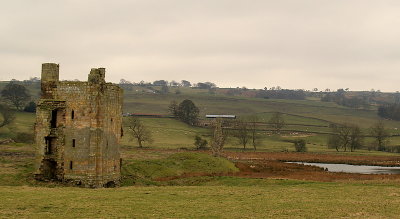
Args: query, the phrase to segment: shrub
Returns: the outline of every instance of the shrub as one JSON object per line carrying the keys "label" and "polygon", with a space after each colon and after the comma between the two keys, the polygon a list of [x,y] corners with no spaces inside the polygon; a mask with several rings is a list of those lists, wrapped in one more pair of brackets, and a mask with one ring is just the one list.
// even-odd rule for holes
{"label": "shrub", "polygon": [[201,149],[205,149],[208,143],[207,140],[201,138],[200,136],[196,135],[194,141],[195,139],[194,145],[195,145],[197,150]]}
{"label": "shrub", "polygon": [[18,132],[13,139],[15,142],[20,143],[33,143],[34,139],[34,134],[32,133]]}
{"label": "shrub", "polygon": [[294,145],[296,152],[306,152],[307,150],[306,145],[306,141],[303,139],[298,139],[300,140],[296,140],[292,143],[294,143]]}
{"label": "shrub", "polygon": [[36,112],[36,106],[35,102],[32,101],[30,102],[25,106],[24,111],[27,112],[32,112],[32,113]]}
{"label": "shrub", "polygon": [[177,110],[179,120],[180,120],[192,126],[196,125],[198,121],[199,108],[197,108],[193,102],[190,100],[186,99],[180,103]]}

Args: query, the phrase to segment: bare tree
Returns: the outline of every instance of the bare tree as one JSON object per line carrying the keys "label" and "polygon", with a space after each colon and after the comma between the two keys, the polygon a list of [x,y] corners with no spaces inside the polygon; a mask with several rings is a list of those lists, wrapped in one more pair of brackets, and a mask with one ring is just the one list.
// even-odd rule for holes
{"label": "bare tree", "polygon": [[352,128],[350,136],[351,140],[350,147],[351,152],[352,152],[359,148],[363,145],[364,141],[364,136],[362,134],[361,130],[357,125],[353,125]]}
{"label": "bare tree", "polygon": [[214,122],[214,130],[212,142],[211,146],[212,154],[215,156],[220,156],[223,150],[223,148],[226,138],[226,134],[223,129],[222,124],[222,120],[220,119],[216,119]]}
{"label": "bare tree", "polygon": [[332,130],[333,134],[329,137],[328,142],[328,147],[337,149],[335,150],[337,151],[341,151],[339,150],[347,151],[349,148],[352,153],[355,149],[362,147],[361,146],[363,142],[363,137],[360,129],[358,126],[350,124],[341,124],[339,125],[334,125],[332,126]]}
{"label": "bare tree", "polygon": [[249,126],[247,122],[241,119],[235,121],[234,126],[233,136],[237,138],[239,143],[239,144],[243,145],[243,148],[245,151],[246,147],[246,146],[249,141],[251,137],[250,135],[250,131]]}
{"label": "bare tree", "polygon": [[284,119],[282,115],[283,114],[279,112],[275,112],[272,116],[270,120],[269,119],[269,123],[274,130],[275,132],[279,134],[281,130],[285,125],[285,123]]}
{"label": "bare tree", "polygon": [[145,142],[152,143],[153,141],[152,134],[138,117],[128,117],[125,122],[125,125],[128,129],[129,134],[136,140],[139,146],[139,147],[143,147],[143,143]]}
{"label": "bare tree", "polygon": [[383,120],[379,120],[372,128],[371,126],[371,134],[375,139],[375,145],[377,145],[376,149],[380,151],[384,151],[386,146],[389,142],[389,133],[386,131]]}
{"label": "bare tree", "polygon": [[254,148],[255,151],[256,149],[258,139],[257,132],[257,124],[259,120],[259,118],[255,115],[253,115],[248,118],[249,130],[250,130],[251,142]]}
{"label": "bare tree", "polygon": [[168,110],[170,114],[176,118],[178,117],[178,103],[174,100],[173,100],[168,107]]}
{"label": "bare tree", "polygon": [[328,140],[328,147],[333,148],[335,148],[338,153],[340,149],[343,149],[345,152],[350,143],[350,136],[351,130],[349,126],[345,125],[340,125],[338,126],[336,125],[332,127],[332,131],[334,134],[330,136],[330,137]]}

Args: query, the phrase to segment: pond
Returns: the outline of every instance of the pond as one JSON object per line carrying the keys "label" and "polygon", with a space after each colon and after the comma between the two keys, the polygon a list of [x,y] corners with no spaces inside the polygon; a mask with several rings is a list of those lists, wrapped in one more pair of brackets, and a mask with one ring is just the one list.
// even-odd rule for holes
{"label": "pond", "polygon": [[297,162],[286,162],[288,163],[292,163],[308,165],[321,167],[323,168],[327,168],[329,172],[339,172],[350,173],[371,174],[400,174],[400,167],[396,167],[376,166],[359,165],[339,164],[317,163]]}

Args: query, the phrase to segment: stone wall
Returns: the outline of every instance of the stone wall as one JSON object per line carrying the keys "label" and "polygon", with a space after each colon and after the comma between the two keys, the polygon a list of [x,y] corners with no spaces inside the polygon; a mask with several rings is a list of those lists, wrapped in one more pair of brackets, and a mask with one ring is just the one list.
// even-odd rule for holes
{"label": "stone wall", "polygon": [[[88,187],[100,187],[118,185],[120,178],[120,162],[119,143],[121,135],[122,119],[122,89],[112,83],[105,83],[105,69],[92,69],[88,77],[88,82],[59,81],[53,76],[58,74],[58,64],[43,64],[42,77],[47,79],[42,82],[42,98],[38,103],[36,127],[36,141],[38,148],[37,177],[42,178],[48,178],[81,185]],[[51,154],[47,154],[49,145],[54,148]],[[50,144],[46,139],[54,140]],[[56,119],[58,124],[53,124]]]}

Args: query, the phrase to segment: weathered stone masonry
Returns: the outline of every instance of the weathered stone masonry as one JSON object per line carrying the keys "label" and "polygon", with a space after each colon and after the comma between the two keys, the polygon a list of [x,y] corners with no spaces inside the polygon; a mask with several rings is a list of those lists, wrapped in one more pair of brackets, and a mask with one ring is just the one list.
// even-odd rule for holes
{"label": "weathered stone masonry", "polygon": [[50,179],[90,187],[107,187],[119,185],[120,179],[120,161],[119,142],[122,132],[122,89],[116,85],[105,82],[105,68],[91,69],[87,82],[65,81],[59,81],[59,64],[45,63],[42,66],[41,85],[42,95],[37,106],[35,133],[35,140],[38,147],[36,173],[38,179]]}

